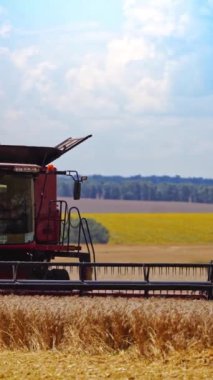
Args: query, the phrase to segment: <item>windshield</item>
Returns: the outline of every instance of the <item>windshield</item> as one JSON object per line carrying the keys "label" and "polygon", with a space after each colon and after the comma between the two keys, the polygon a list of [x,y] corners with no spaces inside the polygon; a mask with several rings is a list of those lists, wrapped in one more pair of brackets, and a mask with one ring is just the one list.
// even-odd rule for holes
{"label": "windshield", "polygon": [[32,176],[5,174],[7,175],[0,175],[0,244],[26,243],[32,241],[34,236],[33,229],[34,231],[33,220],[33,180]]}

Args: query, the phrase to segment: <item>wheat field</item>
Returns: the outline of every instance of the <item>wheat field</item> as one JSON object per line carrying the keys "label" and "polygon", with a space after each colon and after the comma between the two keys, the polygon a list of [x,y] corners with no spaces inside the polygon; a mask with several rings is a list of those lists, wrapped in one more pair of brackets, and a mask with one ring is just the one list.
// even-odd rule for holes
{"label": "wheat field", "polygon": [[[11,380],[36,379],[80,380],[105,379],[120,380],[191,379],[208,380],[213,378],[213,302],[201,300],[159,299],[155,298],[145,299],[62,297],[0,295],[0,379]],[[92,214],[88,216],[104,224],[111,232],[111,240],[109,245],[97,245],[97,261],[150,262],[209,262],[212,258],[213,236],[213,214],[140,214],[136,215],[124,214]]]}
{"label": "wheat field", "polygon": [[[151,299],[95,298],[28,296],[20,297],[11,295],[0,297],[0,379],[18,379],[22,378],[33,379],[155,379],[173,378],[210,379],[213,374],[211,364],[213,357],[213,327],[212,323],[213,313],[213,303],[203,300],[173,300]],[[166,370],[169,377],[165,377]]]}

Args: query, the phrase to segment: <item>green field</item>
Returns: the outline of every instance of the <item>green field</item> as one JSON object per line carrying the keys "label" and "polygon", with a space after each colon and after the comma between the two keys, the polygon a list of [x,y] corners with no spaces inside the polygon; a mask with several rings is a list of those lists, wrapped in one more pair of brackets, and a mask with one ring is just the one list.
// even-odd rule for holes
{"label": "green field", "polygon": [[122,214],[106,213],[100,214],[84,214],[83,216],[94,219],[104,225],[110,231],[110,244],[158,244],[209,244],[213,243],[213,214],[209,213],[161,213],[157,214],[153,213],[146,214],[120,213]]}

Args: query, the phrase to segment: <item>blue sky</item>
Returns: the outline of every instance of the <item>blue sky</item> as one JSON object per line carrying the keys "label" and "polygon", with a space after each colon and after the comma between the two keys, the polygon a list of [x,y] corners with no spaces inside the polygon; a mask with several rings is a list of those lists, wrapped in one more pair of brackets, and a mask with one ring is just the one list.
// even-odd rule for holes
{"label": "blue sky", "polygon": [[213,0],[66,0],[0,0],[0,144],[56,145],[69,136],[78,137],[93,133],[92,138],[56,162],[59,168],[70,169],[79,169],[82,174],[125,175],[148,174],[213,177],[212,165],[213,139],[213,71],[212,67],[213,55]]}
{"label": "blue sky", "polygon": [[79,1],[71,0],[35,0],[6,0],[0,2],[10,15],[10,19],[16,27],[25,28],[29,30],[36,29],[45,29],[49,27],[54,28],[58,26],[67,25],[78,22],[82,22],[86,23],[90,20],[94,20],[107,28],[112,27],[117,29],[122,18],[122,0],[107,0],[107,2],[103,0],[77,0]]}

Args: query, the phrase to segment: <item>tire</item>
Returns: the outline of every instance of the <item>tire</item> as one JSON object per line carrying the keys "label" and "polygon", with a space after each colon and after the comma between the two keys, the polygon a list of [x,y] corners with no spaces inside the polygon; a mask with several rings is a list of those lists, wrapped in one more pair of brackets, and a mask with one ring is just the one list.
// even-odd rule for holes
{"label": "tire", "polygon": [[79,277],[81,281],[91,281],[93,277],[93,268],[89,266],[88,267],[80,268],[79,273]]}
{"label": "tire", "polygon": [[51,269],[53,270],[48,270],[47,275],[46,273],[45,279],[52,280],[68,280],[70,279],[67,270],[63,269]]}

